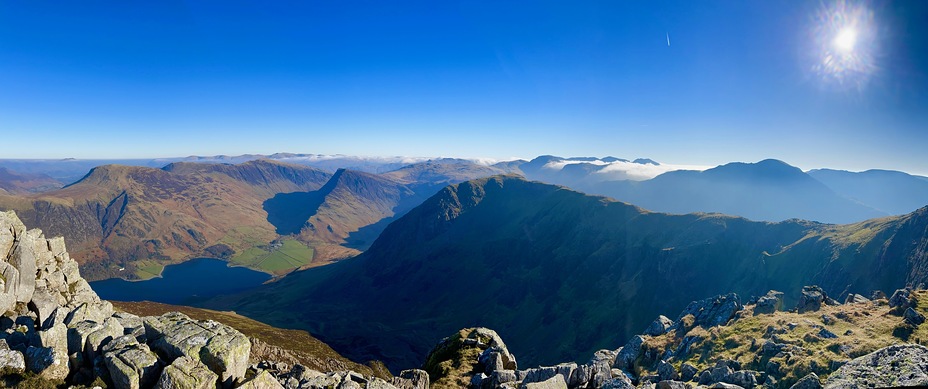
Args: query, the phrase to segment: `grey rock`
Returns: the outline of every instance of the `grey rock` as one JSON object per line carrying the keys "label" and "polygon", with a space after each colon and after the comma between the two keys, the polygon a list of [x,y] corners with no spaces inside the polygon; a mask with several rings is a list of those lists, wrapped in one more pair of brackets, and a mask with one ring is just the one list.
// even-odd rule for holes
{"label": "grey rock", "polygon": [[[348,379],[341,381],[337,387],[337,389],[362,389],[362,386],[356,382],[352,380]],[[271,389],[273,388],[269,388],[267,389]]]}
{"label": "grey rock", "polygon": [[0,339],[0,371],[5,371],[24,372],[26,367],[24,355],[20,351],[14,350],[10,350],[5,341],[5,340]]}
{"label": "grey rock", "polygon": [[[728,382],[728,377],[735,372],[727,365],[720,362],[715,365],[710,371],[711,374],[709,383],[714,382]],[[702,379],[699,381],[702,382]]]}
{"label": "grey rock", "polygon": [[[408,370],[403,370],[398,376],[393,378],[393,385],[400,389],[429,389],[430,383],[428,373],[423,370],[415,369],[410,369]],[[512,380],[515,381],[515,373],[511,371],[508,372],[512,372]],[[509,381],[500,381],[504,383]],[[501,373],[499,371],[495,373]]]}
{"label": "grey rock", "polygon": [[[244,389],[283,389],[283,387],[267,370],[261,370],[251,379],[246,381],[240,386],[237,388]],[[356,387],[360,389],[360,386]]]}
{"label": "grey rock", "polygon": [[101,355],[101,348],[114,339],[123,336],[123,328],[119,323],[117,319],[111,317],[106,319],[105,320],[100,329],[92,332],[87,336],[84,348],[88,360],[94,360],[97,356]]}
{"label": "grey rock", "polygon": [[925,322],[925,316],[920,313],[916,311],[911,307],[907,307],[903,315],[904,319],[907,323],[912,325],[917,326]]}
{"label": "grey rock", "polygon": [[810,373],[802,378],[790,387],[790,389],[821,389],[822,385],[818,376],[814,373]]}
{"label": "grey rock", "polygon": [[696,368],[692,365],[688,363],[682,363],[680,371],[680,381],[687,382],[693,380],[698,372]]}
{"label": "grey rock", "polygon": [[63,323],[56,323],[56,324],[46,329],[38,331],[36,333],[38,337],[41,347],[46,347],[56,349],[62,354],[67,355],[68,353],[68,341],[67,334],[68,330]]}
{"label": "grey rock", "polygon": [[785,296],[783,292],[772,290],[770,290],[766,295],[759,298],[754,308],[754,314],[770,314],[782,309],[783,305],[782,297]]}
{"label": "grey rock", "polygon": [[837,335],[828,330],[822,327],[818,333],[818,336],[824,339],[833,339],[838,337]]}
{"label": "grey rock", "polygon": [[690,385],[683,382],[677,381],[668,380],[664,380],[657,383],[657,389],[691,389]]}
{"label": "grey rock", "polygon": [[663,334],[669,331],[669,329],[673,326],[674,322],[670,319],[662,315],[661,315],[648,326],[644,332],[647,335],[654,336],[658,336]]}
{"label": "grey rock", "polygon": [[29,346],[24,353],[24,357],[27,369],[43,378],[50,380],[64,380],[70,372],[68,356],[60,350],[47,347],[37,347]]}
{"label": "grey rock", "polygon": [[119,389],[135,389],[151,387],[160,377],[162,370],[162,365],[157,356],[146,344],[139,344],[134,337],[124,335],[114,339],[102,348],[104,364],[115,387]]}
{"label": "grey rock", "polygon": [[661,381],[666,381],[675,380],[679,378],[677,370],[669,363],[660,359],[657,364],[656,370],[659,377]]}
{"label": "grey rock", "polygon": [[740,386],[739,385],[721,382],[717,382],[707,387],[713,389],[745,389]]}
{"label": "grey rock", "polygon": [[[524,383],[542,382],[547,380],[559,374],[558,373],[557,367],[545,367],[531,368],[526,370],[525,377],[521,381]],[[566,385],[566,379],[565,382]]]}
{"label": "grey rock", "polygon": [[693,315],[694,319],[693,325],[697,325],[705,327],[709,327],[721,325],[728,323],[735,315],[735,314],[743,309],[740,299],[736,293],[731,293],[726,295],[720,295],[713,298],[691,302],[680,314],[674,326],[675,329],[682,327],[682,319],[688,315]]}
{"label": "grey rock", "polygon": [[35,290],[29,305],[30,309],[37,313],[38,317],[38,323],[40,323],[41,328],[49,328],[53,323],[46,324],[46,321],[52,318],[53,313],[58,309],[60,305],[58,300],[53,295],[51,291],[43,287]]}
{"label": "grey rock", "polygon": [[[107,318],[111,317],[114,312],[111,302],[106,301],[83,303],[79,305],[66,316],[65,323],[70,327],[82,321],[91,321],[99,323],[103,323]],[[96,294],[91,290],[87,293],[91,293],[96,298]],[[81,280],[77,283],[80,284],[84,280]],[[86,284],[85,280],[82,284]],[[89,285],[85,286],[89,289]]]}
{"label": "grey rock", "polygon": [[871,300],[861,295],[852,293],[847,296],[845,300],[845,304],[854,304],[871,302]]}
{"label": "grey rock", "polygon": [[103,328],[102,324],[89,320],[85,320],[74,324],[67,330],[68,348],[68,353],[85,353],[87,340],[91,333],[95,332]]}
{"label": "grey rock", "polygon": [[488,381],[489,377],[484,373],[480,372],[482,373],[478,373],[471,377],[470,384],[470,388],[484,388],[484,381]]}
{"label": "grey rock", "polygon": [[743,370],[733,372],[727,377],[726,382],[736,385],[746,389],[751,389],[758,384],[757,383],[755,372],[751,371]]}
{"label": "grey rock", "polygon": [[603,383],[600,387],[603,389],[631,389],[636,388],[632,385],[631,381],[623,376],[622,378],[614,378],[607,381]]}
{"label": "grey rock", "polygon": [[184,356],[178,358],[170,365],[164,368],[154,388],[163,389],[215,389],[218,376],[201,362],[192,358]]}
{"label": "grey rock", "polygon": [[928,385],[928,348],[915,344],[905,344],[886,347],[852,360],[830,375],[824,385],[825,388],[855,388]]}
{"label": "grey rock", "polygon": [[621,348],[616,357],[613,367],[627,371],[634,371],[633,367],[634,361],[638,358],[644,338],[640,336],[635,336],[630,339],[626,345]]}
{"label": "grey rock", "polygon": [[911,301],[910,297],[911,293],[911,289],[905,288],[907,289],[899,289],[894,292],[892,296],[889,300],[889,304],[890,308],[899,308],[898,312],[902,312],[911,306]]}
{"label": "grey rock", "polygon": [[801,293],[799,301],[796,308],[799,313],[819,310],[825,302],[827,298],[827,295],[823,289],[818,286],[815,285],[811,286],[804,286]]}
{"label": "grey rock", "polygon": [[603,363],[607,364],[609,366],[613,366],[618,352],[614,350],[603,349],[595,352],[593,356],[588,364]]}
{"label": "grey rock", "polygon": [[544,381],[538,382],[523,383],[521,387],[523,389],[566,389],[568,388],[563,376],[559,375],[554,375],[554,376]]}
{"label": "grey rock", "polygon": [[151,347],[170,360],[183,356],[188,356],[201,361],[219,376],[224,387],[232,387],[235,382],[240,382],[244,377],[250,353],[251,344],[247,337],[232,328],[214,321],[196,321],[178,312],[172,312],[156,317],[143,317],[146,336]]}
{"label": "grey rock", "polygon": [[492,329],[482,328],[476,328],[468,334],[468,336],[464,341],[465,344],[472,344],[485,349],[493,349],[500,354],[502,361],[503,369],[515,370],[519,369],[515,358],[508,349],[500,336]]}
{"label": "grey rock", "polygon": [[366,389],[399,389],[382,379],[374,377],[370,379],[366,386]]}

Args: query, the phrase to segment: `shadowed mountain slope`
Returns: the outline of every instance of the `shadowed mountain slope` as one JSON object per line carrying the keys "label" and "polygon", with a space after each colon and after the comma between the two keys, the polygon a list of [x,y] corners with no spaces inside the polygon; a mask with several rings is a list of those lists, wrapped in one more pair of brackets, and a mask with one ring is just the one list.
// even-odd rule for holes
{"label": "shadowed mountain slope", "polygon": [[660,313],[679,311],[696,296],[710,296],[733,291],[745,296],[764,294],[768,289],[797,290],[804,285],[819,284],[836,297],[848,291],[889,290],[928,279],[928,208],[903,216],[841,226],[794,220],[780,223],[755,222],[735,217],[702,214],[674,215],[652,213],[627,204],[513,176],[498,176],[449,186],[387,227],[370,249],[361,256],[329,266],[295,273],[245,296],[229,296],[208,303],[277,324],[305,328],[353,360],[381,359],[393,368],[415,366],[441,337],[464,326],[494,327],[526,364],[551,363],[590,354],[598,348],[623,343]]}

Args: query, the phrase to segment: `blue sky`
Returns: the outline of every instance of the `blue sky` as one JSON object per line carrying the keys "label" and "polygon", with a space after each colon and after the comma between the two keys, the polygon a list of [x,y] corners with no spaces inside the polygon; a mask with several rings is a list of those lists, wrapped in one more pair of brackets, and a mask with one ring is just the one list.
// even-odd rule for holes
{"label": "blue sky", "polygon": [[[777,158],[804,168],[829,167],[850,169],[885,168],[928,174],[928,25],[928,6],[924,2],[694,1],[588,2],[488,1],[360,2],[113,1],[57,2],[0,0],[0,127],[3,158],[117,158],[285,152],[474,157],[533,157],[541,154],[646,157],[665,162],[703,165]],[[823,27],[823,16],[839,8],[863,10],[869,22],[853,55],[866,58],[867,70],[840,79],[816,69],[834,30]]]}

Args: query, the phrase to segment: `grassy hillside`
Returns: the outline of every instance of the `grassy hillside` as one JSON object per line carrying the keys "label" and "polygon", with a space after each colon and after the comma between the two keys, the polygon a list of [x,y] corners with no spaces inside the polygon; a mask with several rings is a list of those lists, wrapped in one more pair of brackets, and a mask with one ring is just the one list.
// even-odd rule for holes
{"label": "grassy hillside", "polygon": [[[416,365],[442,336],[465,327],[483,326],[497,330],[520,360],[533,365],[587,358],[596,349],[622,344],[632,335],[639,333],[658,314],[680,311],[691,300],[734,291],[744,296],[761,295],[772,289],[798,292],[803,285],[818,284],[836,298],[851,292],[891,291],[908,283],[925,282],[928,208],[908,215],[843,226],[828,225],[795,220],[778,223],[755,222],[740,218],[707,214],[671,215],[648,212],[627,204],[507,175],[452,185],[390,225],[363,256],[330,266],[299,272],[247,295],[232,297],[211,303],[255,317],[305,328],[354,359],[379,359],[398,369]],[[798,295],[786,295],[793,302]]]}
{"label": "grassy hillside", "polygon": [[59,190],[26,196],[0,196],[0,209],[14,209],[27,226],[43,229],[49,236],[63,236],[67,238],[69,251],[82,265],[82,274],[92,280],[129,274],[144,278],[156,273],[159,266],[198,256],[214,257],[243,252],[252,247],[268,244],[278,238],[262,207],[262,201],[280,192],[318,189],[329,179],[329,174],[312,168],[267,161],[254,161],[236,165],[177,163],[161,169],[112,165],[97,167],[79,182]]}

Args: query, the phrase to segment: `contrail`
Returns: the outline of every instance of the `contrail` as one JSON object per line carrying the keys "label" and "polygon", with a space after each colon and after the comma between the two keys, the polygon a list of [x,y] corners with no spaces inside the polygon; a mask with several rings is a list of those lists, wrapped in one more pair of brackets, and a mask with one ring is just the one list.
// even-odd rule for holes
{"label": "contrail", "polygon": [[667,44],[669,48],[671,45],[670,39],[669,37],[669,33],[666,33]]}

